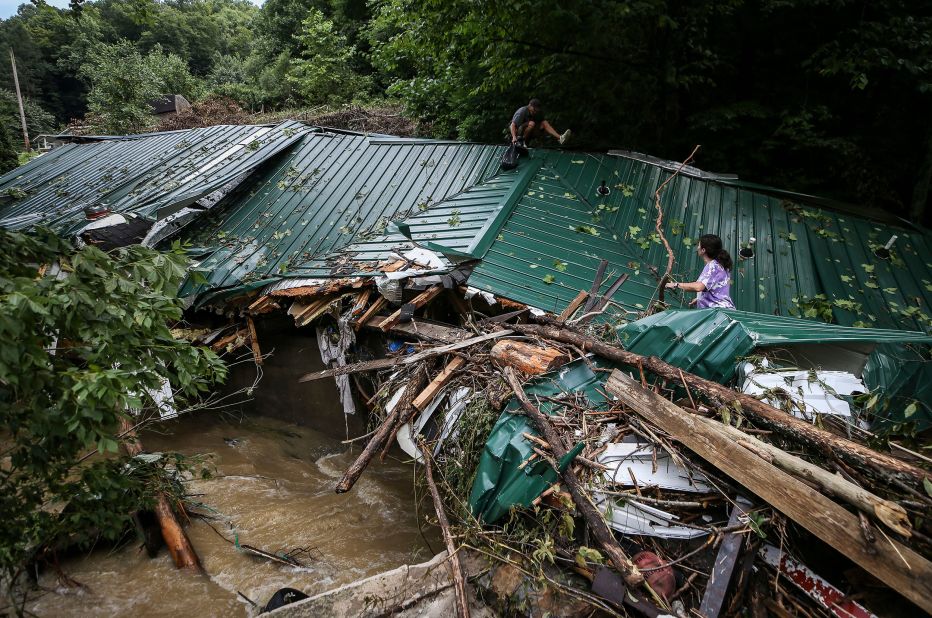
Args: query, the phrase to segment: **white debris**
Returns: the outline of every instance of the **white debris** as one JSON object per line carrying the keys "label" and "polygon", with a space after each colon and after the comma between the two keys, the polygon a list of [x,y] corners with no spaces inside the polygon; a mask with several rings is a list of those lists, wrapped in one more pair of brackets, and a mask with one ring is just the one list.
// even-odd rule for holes
{"label": "white debris", "polygon": [[[345,353],[355,342],[355,333],[349,322],[349,313],[340,317],[338,324],[338,332],[337,341],[333,340],[326,327],[317,327],[316,332],[322,361],[326,366],[330,366],[331,361],[335,361],[335,366],[339,367],[346,366]],[[335,379],[345,415],[355,414],[356,410],[354,405],[349,375],[337,375]]]}
{"label": "white debris", "polygon": [[780,408],[780,401],[773,393],[778,390],[783,392],[799,406],[800,410],[794,409],[793,414],[800,417],[810,417],[815,413],[837,415],[851,417],[851,411],[849,403],[838,396],[865,392],[869,390],[857,376],[849,372],[835,371],[775,370],[765,366],[759,368],[747,362],[744,367],[745,380],[742,385],[743,392],[761,398],[770,405]]}
{"label": "white debris", "polygon": [[424,248],[416,247],[403,254],[403,257],[417,265],[427,268],[434,269],[445,268],[445,263],[439,254]]}
{"label": "white debris", "polygon": [[656,450],[656,470],[654,465],[655,457],[653,444],[638,442],[609,443],[597,460],[610,469],[603,471],[603,478],[610,484],[624,486],[633,486],[636,480],[638,488],[657,487],[662,489],[698,493],[704,493],[713,491],[702,474],[697,472],[691,472],[675,462],[668,452],[658,446]]}

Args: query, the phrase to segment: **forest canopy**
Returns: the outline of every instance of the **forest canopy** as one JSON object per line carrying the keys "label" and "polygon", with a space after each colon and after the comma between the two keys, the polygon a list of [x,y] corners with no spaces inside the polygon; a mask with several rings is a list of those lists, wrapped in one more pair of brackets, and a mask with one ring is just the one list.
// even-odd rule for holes
{"label": "forest canopy", "polygon": [[[742,178],[884,209],[927,224],[932,155],[932,5],[901,0],[858,1],[840,0],[631,0],[627,1],[509,0],[266,0],[260,8],[245,0],[118,0],[76,1],[66,10],[39,2],[21,5],[16,15],[0,22],[0,42],[15,52],[30,134],[48,132],[87,115],[97,129],[112,132],[142,131],[154,126],[146,102],[160,94],[181,94],[193,101],[228,96],[248,111],[299,110],[323,105],[401,103],[426,136],[501,142],[512,111],[533,96],[541,99],[553,124],[574,129],[574,150],[629,149],[678,160],[701,143],[697,165],[707,170],[738,173]],[[0,64],[0,137],[15,144],[20,132],[9,61]]]}

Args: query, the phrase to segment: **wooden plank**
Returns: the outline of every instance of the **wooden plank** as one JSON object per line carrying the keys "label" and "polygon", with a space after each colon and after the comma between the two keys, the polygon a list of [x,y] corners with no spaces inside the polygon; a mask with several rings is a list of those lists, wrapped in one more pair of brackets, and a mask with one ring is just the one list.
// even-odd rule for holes
{"label": "wooden plank", "polygon": [[[421,319],[413,319],[408,323],[396,324],[390,331],[414,336],[424,340],[447,344],[465,340],[472,336],[472,332],[462,329]],[[380,318],[375,318],[370,325],[377,328],[381,325]]]}
{"label": "wooden plank", "polygon": [[565,321],[570,318],[588,297],[588,292],[584,291],[580,291],[577,296],[573,299],[561,313],[558,319],[561,321]]}
{"label": "wooden plank", "polygon": [[513,330],[501,330],[458,342],[425,350],[411,355],[363,362],[337,367],[322,371],[306,374],[300,378],[298,382],[303,382],[352,373],[382,369],[398,365],[404,365],[418,362],[427,358],[470,346],[497,338],[513,334]]}
{"label": "wooden plank", "polygon": [[384,307],[386,306],[388,301],[384,297],[380,296],[379,297],[354,324],[354,329],[358,331],[363,326]]}
{"label": "wooden plank", "polygon": [[462,357],[456,356],[444,368],[413,401],[413,405],[417,410],[422,411],[433,400],[436,395],[449,381],[455,372],[467,363]]}
{"label": "wooden plank", "polygon": [[384,332],[388,332],[392,327],[398,323],[405,308],[409,308],[418,309],[424,306],[443,291],[442,285],[435,285],[423,291],[417,296],[390,315],[388,319],[381,324],[379,328]]}
{"label": "wooden plank", "polygon": [[247,316],[246,318],[248,331],[255,363],[258,365],[263,365],[263,360],[257,336],[254,322],[251,316]]}
{"label": "wooden plank", "polygon": [[[740,550],[744,535],[738,531],[727,533],[721,544],[701,602],[699,613],[706,618],[718,618],[734,569]],[[741,516],[747,512],[740,502],[736,501],[732,509],[728,524],[728,528],[738,524]]]}
{"label": "wooden plank", "polygon": [[598,295],[598,291],[602,283],[603,278],[608,265],[608,260],[602,259],[597,269],[593,282],[593,284],[589,292],[589,298],[583,309],[584,313],[590,311],[597,301]]}
{"label": "wooden plank", "polygon": [[892,538],[866,547],[861,534],[858,517],[805,484],[739,445],[725,433],[704,422],[660,396],[643,388],[637,381],[616,369],[612,373],[606,385],[607,390],[647,420],[655,424],[694,452],[822,540],[927,612],[932,612],[932,563]]}
{"label": "wooden plank", "polygon": [[373,288],[370,287],[365,289],[357,294],[354,304],[350,314],[351,319],[355,319],[365,311],[370,297],[373,292]]}

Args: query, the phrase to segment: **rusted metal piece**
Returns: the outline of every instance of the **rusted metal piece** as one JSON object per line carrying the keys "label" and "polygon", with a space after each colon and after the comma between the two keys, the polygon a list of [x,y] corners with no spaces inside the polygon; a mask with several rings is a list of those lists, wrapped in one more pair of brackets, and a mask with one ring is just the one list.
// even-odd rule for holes
{"label": "rusted metal piece", "polygon": [[777,547],[768,544],[761,547],[759,554],[764,562],[775,568],[798,588],[832,614],[840,618],[877,618],[874,614],[859,604],[849,599],[843,592],[815,573],[805,565],[791,558]]}

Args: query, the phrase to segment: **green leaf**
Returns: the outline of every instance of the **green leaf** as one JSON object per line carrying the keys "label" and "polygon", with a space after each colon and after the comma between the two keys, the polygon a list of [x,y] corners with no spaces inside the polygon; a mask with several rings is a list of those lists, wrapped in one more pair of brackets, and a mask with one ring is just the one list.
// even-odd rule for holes
{"label": "green leaf", "polygon": [[923,479],[923,486],[927,494],[931,497],[932,497],[932,481],[930,481],[927,477]]}
{"label": "green leaf", "polygon": [[918,407],[915,401],[906,407],[904,411],[904,418],[908,418],[915,414],[918,408]]}
{"label": "green leaf", "polygon": [[872,409],[876,404],[879,398],[877,394],[875,394],[871,396],[871,397],[868,401],[865,406],[865,409],[868,410]]}
{"label": "green leaf", "polygon": [[567,263],[562,261],[558,259],[555,259],[553,263],[555,269],[561,272],[565,272],[567,267]]}
{"label": "green leaf", "polygon": [[555,276],[551,274],[546,274],[542,279],[542,281],[546,284],[553,284],[555,281]]}

